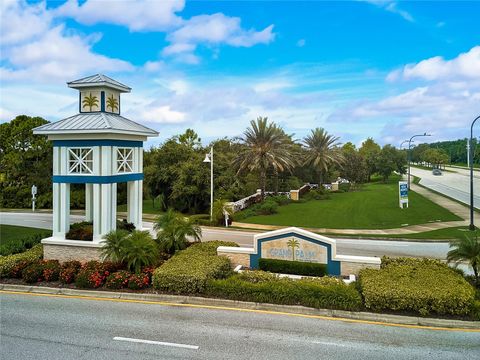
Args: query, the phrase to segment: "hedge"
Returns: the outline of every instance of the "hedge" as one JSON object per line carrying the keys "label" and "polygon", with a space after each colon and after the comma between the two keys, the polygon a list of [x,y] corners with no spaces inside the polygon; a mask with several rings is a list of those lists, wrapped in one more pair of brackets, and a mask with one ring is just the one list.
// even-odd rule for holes
{"label": "hedge", "polygon": [[216,279],[225,277],[231,273],[229,260],[225,257],[216,256],[216,250],[218,246],[239,246],[235,243],[215,241],[195,244],[184,250],[179,252],[154,271],[152,280],[154,288],[163,291],[180,294],[186,294],[199,293],[203,292],[209,279]]}
{"label": "hedge", "polygon": [[240,301],[246,301],[287,305],[301,305],[309,307],[327,309],[335,309],[352,311],[356,311],[362,309],[362,300],[360,295],[353,284],[347,285],[342,281],[334,278],[330,278],[293,280],[284,278],[271,277],[272,274],[262,276],[262,274],[269,274],[260,271],[256,271],[251,276],[248,272],[232,276],[226,279],[214,280],[208,280],[205,294],[209,296],[223,298]]}
{"label": "hedge", "polygon": [[309,262],[292,261],[275,259],[270,259],[261,258],[259,261],[259,266],[260,270],[273,272],[278,273],[301,275],[308,276],[323,276],[327,274],[327,268],[326,264],[313,263]]}
{"label": "hedge", "polygon": [[0,257],[0,277],[10,277],[11,272],[14,267],[18,264],[22,262],[28,263],[32,263],[37,260],[42,259],[43,255],[43,247],[41,244],[37,244],[31,248],[31,249],[21,253],[7,256]]}
{"label": "hedge", "polygon": [[35,245],[40,243],[42,239],[51,235],[51,232],[46,231],[44,232],[40,232],[36,234],[29,236],[10,241],[6,241],[0,244],[0,256],[6,256],[14,254],[21,253],[31,248]]}
{"label": "hedge", "polygon": [[429,314],[448,315],[467,315],[473,310],[475,293],[473,288],[459,273],[437,260],[421,259],[392,259],[384,258],[380,270],[370,269],[362,269],[359,274],[359,283],[366,308],[376,311],[388,310],[413,312],[425,316]]}

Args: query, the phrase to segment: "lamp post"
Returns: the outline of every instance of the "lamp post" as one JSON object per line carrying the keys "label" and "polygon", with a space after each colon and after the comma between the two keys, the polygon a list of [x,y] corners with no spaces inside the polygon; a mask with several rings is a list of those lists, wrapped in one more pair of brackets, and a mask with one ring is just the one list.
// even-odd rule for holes
{"label": "lamp post", "polygon": [[202,161],[205,163],[210,163],[211,177],[210,182],[211,186],[210,199],[210,221],[214,220],[213,219],[213,197],[214,193],[213,182],[213,145],[210,150],[210,152],[205,155],[205,159]]}
{"label": "lamp post", "polygon": [[408,138],[407,140],[402,141],[400,145],[400,150],[401,150],[404,143],[408,143],[409,142]]}
{"label": "lamp post", "polygon": [[424,134],[420,134],[414,135],[409,139],[408,144],[409,144],[408,147],[408,188],[410,191],[410,172],[411,154],[411,146],[412,140],[416,137],[422,137],[431,136],[431,134],[427,134],[426,131]]}
{"label": "lamp post", "polygon": [[474,219],[474,201],[473,178],[473,165],[474,161],[473,142],[473,127],[475,123],[480,117],[480,116],[477,116],[473,121],[471,125],[470,133],[469,146],[469,151],[470,157],[469,155],[470,171],[470,222],[469,229],[471,230],[475,230]]}

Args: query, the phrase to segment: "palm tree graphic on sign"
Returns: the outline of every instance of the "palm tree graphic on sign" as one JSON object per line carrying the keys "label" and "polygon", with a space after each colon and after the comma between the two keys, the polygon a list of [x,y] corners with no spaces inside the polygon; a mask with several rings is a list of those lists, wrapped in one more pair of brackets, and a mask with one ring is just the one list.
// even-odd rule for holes
{"label": "palm tree graphic on sign", "polygon": [[92,111],[92,107],[94,106],[98,107],[98,98],[90,93],[89,95],[85,96],[84,97],[82,102],[83,106],[88,107],[90,112]]}
{"label": "palm tree graphic on sign", "polygon": [[295,258],[295,248],[298,248],[299,246],[299,241],[294,238],[293,238],[289,240],[288,239],[287,246],[292,249],[292,259],[294,262]]}
{"label": "palm tree graphic on sign", "polygon": [[113,94],[108,98],[107,99],[107,108],[111,108],[112,112],[118,110],[118,102],[116,98],[114,98]]}

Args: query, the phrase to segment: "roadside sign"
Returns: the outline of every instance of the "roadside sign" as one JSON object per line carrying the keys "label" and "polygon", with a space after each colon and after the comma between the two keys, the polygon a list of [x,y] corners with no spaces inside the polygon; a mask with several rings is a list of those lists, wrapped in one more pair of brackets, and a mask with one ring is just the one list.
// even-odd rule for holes
{"label": "roadside sign", "polygon": [[406,204],[407,209],[408,207],[408,182],[406,181],[399,181],[399,204],[400,208],[404,209],[404,204]]}
{"label": "roadside sign", "polygon": [[32,210],[34,213],[35,209],[35,197],[37,193],[37,189],[36,185],[32,185],[31,189],[32,199]]}

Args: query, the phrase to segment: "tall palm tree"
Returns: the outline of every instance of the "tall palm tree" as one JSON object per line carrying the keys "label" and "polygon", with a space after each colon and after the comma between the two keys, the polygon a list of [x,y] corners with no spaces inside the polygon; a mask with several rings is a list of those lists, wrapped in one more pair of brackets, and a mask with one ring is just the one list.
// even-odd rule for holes
{"label": "tall palm tree", "polygon": [[278,126],[273,122],[268,123],[268,118],[264,117],[258,117],[257,119],[250,122],[251,127],[247,128],[240,140],[245,147],[234,160],[234,165],[238,167],[238,173],[245,171],[251,171],[258,172],[259,176],[259,184],[261,189],[262,197],[264,197],[266,185],[266,177],[267,171],[271,166],[275,173],[286,171],[291,171],[295,165],[294,157],[291,150],[292,141],[290,136],[286,135],[282,128]]}
{"label": "tall palm tree", "polygon": [[344,159],[338,142],[339,138],[329,134],[322,128],[317,128],[312,130],[310,135],[306,136],[303,140],[306,150],[305,164],[314,168],[318,175],[318,181],[320,187],[323,182],[323,176],[331,165],[341,165]]}
{"label": "tall palm tree", "polygon": [[201,229],[199,225],[194,222],[194,220],[187,218],[180,213],[177,212],[172,209],[168,209],[164,215],[157,218],[153,228],[157,231],[157,241],[163,251],[171,254],[178,250],[186,249],[189,239],[198,242],[201,240]]}
{"label": "tall palm tree", "polygon": [[89,111],[91,112],[93,106],[98,107],[98,99],[94,94],[93,96],[91,92],[89,95],[84,96],[82,103],[84,107],[89,107]]}
{"label": "tall palm tree", "polygon": [[463,261],[467,261],[473,269],[476,283],[479,284],[480,258],[480,240],[475,232],[475,235],[471,236],[466,236],[460,239],[457,239],[450,242],[450,248],[454,248],[447,253],[447,261],[452,262],[459,263]]}

